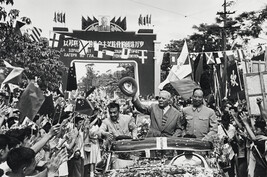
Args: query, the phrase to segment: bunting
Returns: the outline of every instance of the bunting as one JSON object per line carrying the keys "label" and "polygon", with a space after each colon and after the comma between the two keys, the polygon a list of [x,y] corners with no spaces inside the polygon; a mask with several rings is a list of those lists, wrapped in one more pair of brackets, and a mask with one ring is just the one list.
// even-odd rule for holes
{"label": "bunting", "polygon": [[207,63],[208,65],[213,64],[215,64],[215,59],[214,61],[213,53],[211,52],[205,52],[206,57],[207,61]]}
{"label": "bunting", "polygon": [[105,49],[104,58],[107,59],[112,59],[114,55],[115,51],[115,48],[111,47],[106,47]]}
{"label": "bunting", "polygon": [[217,53],[213,53],[214,60],[217,65],[221,64],[221,58],[218,56],[221,54]]}
{"label": "bunting", "polygon": [[79,53],[82,55],[86,55],[87,54],[87,50],[86,49],[88,48],[89,44],[89,42],[84,40],[79,40]]}
{"label": "bunting", "polygon": [[42,31],[40,28],[34,27],[33,28],[28,30],[28,33],[31,40],[35,42],[39,42],[40,40],[41,35]]}
{"label": "bunting", "polygon": [[94,56],[98,58],[103,58],[103,45],[99,45],[98,43],[94,43],[94,47],[93,45],[94,49]]}
{"label": "bunting", "polygon": [[59,47],[59,43],[61,35],[62,34],[59,34],[54,32],[50,32],[49,45],[51,48],[58,48]]}

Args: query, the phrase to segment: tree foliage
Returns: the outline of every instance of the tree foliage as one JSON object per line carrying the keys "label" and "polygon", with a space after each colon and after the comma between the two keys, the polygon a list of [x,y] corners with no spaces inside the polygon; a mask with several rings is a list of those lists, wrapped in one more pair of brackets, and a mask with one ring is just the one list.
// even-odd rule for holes
{"label": "tree foliage", "polygon": [[[43,38],[38,42],[32,42],[27,34],[22,35],[19,29],[14,28],[15,24],[15,20],[19,18],[19,10],[13,9],[8,13],[2,7],[0,11],[0,18],[3,14],[8,14],[9,20],[5,23],[0,23],[0,59],[3,59],[10,63],[11,65],[21,67],[25,69],[23,77],[24,78],[22,83],[24,86],[27,84],[26,80],[29,79],[38,78],[38,82],[41,88],[47,88],[51,90],[54,90],[58,88],[61,81],[63,72],[66,72],[67,70],[63,63],[59,60],[60,52],[49,48],[47,39]],[[27,24],[31,24],[31,20],[27,17],[23,17],[19,19]],[[13,1],[9,0],[1,0],[0,3],[12,4],[13,6]]]}
{"label": "tree foliage", "polygon": [[235,49],[243,47],[248,44],[250,40],[254,38],[258,38],[262,34],[267,34],[263,27],[267,19],[267,5],[264,8],[258,11],[243,12],[235,17],[234,18],[227,15],[225,27],[223,27],[224,20],[222,16],[217,17],[215,23],[211,24],[205,24],[203,23],[198,25],[194,25],[193,28],[197,31],[184,39],[174,40],[170,41],[170,44],[167,44],[166,47],[168,51],[174,51],[178,52],[181,51],[183,45],[183,41],[186,40],[188,44],[189,52],[199,52],[206,51],[204,52],[214,51],[218,51],[223,50],[223,31],[225,28],[226,38],[226,50]]}
{"label": "tree foliage", "polygon": [[115,96],[113,95],[115,91],[119,91],[118,84],[120,80],[124,77],[133,77],[134,79],[134,65],[130,63],[126,64],[122,64],[118,65],[119,70],[112,72],[114,73],[108,72],[99,74],[99,72],[95,70],[95,64],[90,64],[86,65],[87,71],[85,76],[81,78],[80,82],[79,84],[83,85],[85,89],[85,90],[89,90],[90,88],[94,86],[97,87],[102,87],[102,86],[106,88],[107,94],[111,97]]}

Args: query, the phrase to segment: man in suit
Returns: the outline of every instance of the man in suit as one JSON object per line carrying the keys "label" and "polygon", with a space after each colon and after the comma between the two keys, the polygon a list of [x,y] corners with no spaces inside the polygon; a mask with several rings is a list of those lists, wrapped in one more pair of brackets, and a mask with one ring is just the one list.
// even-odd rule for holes
{"label": "man in suit", "polygon": [[182,118],[182,114],[170,104],[171,100],[171,94],[167,91],[164,90],[160,91],[157,104],[154,103],[150,105],[146,105],[142,104],[136,95],[134,96],[132,101],[137,110],[145,114],[150,115],[151,124],[148,132],[147,137],[166,137],[175,136],[177,137],[182,136],[182,129],[181,124]]}
{"label": "man in suit", "polygon": [[101,19],[101,25],[99,25],[99,29],[97,30],[100,32],[109,32],[110,30],[110,26],[108,24],[108,18],[105,16],[104,15]]}

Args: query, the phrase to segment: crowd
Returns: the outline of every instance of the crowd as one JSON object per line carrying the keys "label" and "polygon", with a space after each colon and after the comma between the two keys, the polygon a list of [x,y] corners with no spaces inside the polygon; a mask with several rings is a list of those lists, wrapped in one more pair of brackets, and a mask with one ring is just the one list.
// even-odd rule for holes
{"label": "crowd", "polygon": [[[217,159],[219,164],[225,175],[244,177],[251,175],[257,177],[267,177],[267,164],[265,159],[267,139],[265,128],[267,115],[260,105],[260,100],[258,100],[261,116],[255,117],[249,117],[247,113],[246,102],[239,101],[235,103],[224,99],[221,108],[215,107],[213,102],[208,102],[204,98],[203,92],[199,87],[193,91],[191,102],[182,102],[178,96],[172,96],[168,91],[162,90],[157,97],[149,97],[152,104],[147,104],[137,95],[123,102],[100,96],[96,93],[87,94],[78,92],[67,98],[57,92],[43,92],[47,97],[52,95],[55,111],[50,114],[44,114],[38,113],[33,120],[21,116],[17,104],[23,91],[20,87],[12,91],[2,90],[0,96],[0,176],[22,177],[29,176],[92,177],[99,173],[107,168],[106,164],[109,154],[104,152],[109,151],[113,141],[124,139],[137,139],[147,137],[187,137],[196,138],[213,142],[219,140],[227,150],[226,155],[227,160]],[[77,98],[81,98],[91,103],[94,107],[88,115],[76,110],[75,106]],[[112,161],[113,166],[124,167],[128,164],[120,164],[116,159],[125,159],[132,158],[126,153],[120,153]],[[151,156],[156,155],[151,152]]]}

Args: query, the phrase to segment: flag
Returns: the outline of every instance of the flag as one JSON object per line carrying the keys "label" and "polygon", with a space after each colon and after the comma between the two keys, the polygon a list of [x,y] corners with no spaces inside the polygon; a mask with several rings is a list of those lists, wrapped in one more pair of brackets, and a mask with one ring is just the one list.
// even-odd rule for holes
{"label": "flag", "polygon": [[245,60],[245,55],[243,50],[239,49],[237,50],[237,54],[239,61],[241,61]]}
{"label": "flag", "polygon": [[86,99],[82,98],[77,98],[76,103],[75,111],[78,112],[82,114],[92,115],[94,108],[94,107],[90,101]]}
{"label": "flag", "polygon": [[67,86],[66,90],[69,91],[75,90],[77,89],[77,85],[76,74],[75,63],[73,63],[73,64],[70,68],[69,66],[68,77],[67,82]]}
{"label": "flag", "polygon": [[19,100],[18,104],[18,108],[21,114],[20,122],[22,122],[25,116],[27,116],[32,121],[39,110],[43,103],[45,99],[44,94],[43,96],[43,91],[33,83],[31,82],[30,82],[22,94]]}
{"label": "flag", "polygon": [[0,81],[1,85],[3,82],[10,73],[12,70],[11,68],[4,67],[0,67]]}
{"label": "flag", "polygon": [[17,20],[16,22],[15,29],[15,33],[19,35],[23,35],[23,31],[22,33],[21,28],[25,25],[27,24],[23,22]]}
{"label": "flag", "polygon": [[228,55],[227,54],[228,62],[230,65],[235,63],[235,59],[234,55]]}
{"label": "flag", "polygon": [[192,96],[193,92],[193,90],[198,87],[199,87],[198,84],[191,79],[191,76],[189,76],[180,80],[175,81],[171,81],[170,83],[183,99],[188,100]]}
{"label": "flag", "polygon": [[114,55],[115,51],[115,48],[111,47],[106,47],[105,51],[104,56],[103,58],[108,59],[112,59]]}
{"label": "flag", "polygon": [[92,93],[93,93],[96,88],[95,86],[91,87],[86,93],[85,98],[86,98]]}
{"label": "flag", "polygon": [[9,88],[11,93],[14,93],[14,90],[21,90],[21,89],[18,85],[10,83],[7,84]]}
{"label": "flag", "polygon": [[1,9],[2,13],[0,13],[0,23],[6,23],[6,21],[7,13],[3,13],[6,12],[2,10],[5,10],[3,8]]}
{"label": "flag", "polygon": [[213,53],[211,52],[205,52],[206,57],[208,66],[210,64],[215,64],[215,59],[214,61]]}
{"label": "flag", "polygon": [[240,77],[237,66],[236,62],[234,62],[234,63],[228,66],[227,71],[227,75],[229,84],[230,92],[231,94],[236,93],[242,90],[242,86],[240,81]]}
{"label": "flag", "polygon": [[56,22],[57,22],[57,14],[58,13],[54,12],[54,17],[53,21]]}
{"label": "flag", "polygon": [[51,93],[49,96],[45,96],[45,99],[38,112],[41,115],[48,115],[48,117],[52,118],[53,114],[55,110],[53,101],[53,97]]}
{"label": "flag", "polygon": [[195,61],[199,53],[190,53],[189,58],[193,61]]}
{"label": "flag", "polygon": [[214,79],[213,77],[214,81],[214,93],[215,103],[216,107],[220,107],[221,105],[221,97],[220,86],[218,77],[218,73],[216,68],[214,64],[213,66],[213,75]]}
{"label": "flag", "polygon": [[49,46],[52,48],[58,48],[59,47],[59,43],[61,35],[61,34],[56,33],[54,32],[50,32]]}
{"label": "flag", "polygon": [[144,15],[143,20],[143,25],[146,25],[146,17]]}
{"label": "flag", "polygon": [[183,79],[184,78],[190,74],[192,73],[192,68],[190,62],[188,49],[186,41],[185,41],[181,52],[177,60],[177,65],[175,65],[171,68],[174,68],[174,72],[179,79]]}
{"label": "flag", "polygon": [[149,15],[147,13],[146,18],[146,24],[149,25],[150,24],[149,21]]}
{"label": "flag", "polygon": [[139,54],[138,58],[141,60],[142,64],[144,64],[146,59],[147,59],[147,50],[139,50]]}
{"label": "flag", "polygon": [[31,40],[35,42],[39,42],[41,36],[42,30],[40,28],[34,27],[31,29],[29,29],[28,33]]}
{"label": "flag", "polygon": [[6,66],[4,67],[0,67],[0,83],[2,84],[9,83],[18,84],[21,78],[21,75],[24,70],[24,69],[19,67],[15,67],[10,64],[4,60],[2,60],[4,65]]}
{"label": "flag", "polygon": [[148,23],[151,25],[151,14],[150,14]]}
{"label": "flag", "polygon": [[221,57],[220,59],[219,54],[220,53],[216,52],[212,54],[214,55],[213,56],[215,60],[216,65],[217,64],[221,64]]}
{"label": "flag", "polygon": [[223,58],[223,52],[216,52],[218,53],[218,57],[221,58]]}
{"label": "flag", "polygon": [[234,57],[235,59],[234,54],[232,50],[229,50],[225,52],[226,56],[228,57],[229,61],[234,61]]}
{"label": "flag", "polygon": [[99,43],[94,43],[94,56],[98,58],[103,58],[103,45],[97,44]]}
{"label": "flag", "polygon": [[160,89],[161,89],[167,84],[171,82],[174,82],[180,80],[184,78],[190,74],[192,73],[192,68],[190,63],[188,50],[187,46],[186,41],[185,42],[182,49],[181,53],[177,61],[177,65],[173,65],[167,77],[158,87]]}
{"label": "flag", "polygon": [[178,62],[177,60],[178,65],[182,65],[185,64],[186,60],[189,60],[189,55],[188,57],[189,54],[187,45],[186,41],[185,41],[181,52],[178,58]]}
{"label": "flag", "polygon": [[63,13],[62,19],[62,23],[65,23],[65,13]]}
{"label": "flag", "polygon": [[204,71],[203,66],[203,54],[199,54],[194,62],[194,79],[196,83],[200,84],[201,76],[202,75]]}
{"label": "flag", "polygon": [[170,52],[170,57],[171,65],[177,65],[178,59],[178,55],[179,57],[178,52]]}
{"label": "flag", "polygon": [[125,30],[127,29],[126,18],[125,16],[121,23],[121,27],[124,31]]}
{"label": "flag", "polygon": [[139,25],[143,25],[143,18],[141,14],[140,15],[138,21],[138,25],[141,26]]}
{"label": "flag", "polygon": [[57,13],[57,21],[61,23],[62,23],[62,13]]}
{"label": "flag", "polygon": [[121,57],[123,59],[128,59],[129,58],[131,49],[126,48],[122,48],[122,52]]}
{"label": "flag", "polygon": [[86,55],[87,54],[87,50],[86,50],[89,45],[89,42],[84,40],[79,40],[79,53],[82,55]]}

